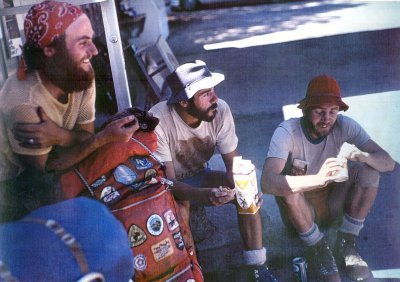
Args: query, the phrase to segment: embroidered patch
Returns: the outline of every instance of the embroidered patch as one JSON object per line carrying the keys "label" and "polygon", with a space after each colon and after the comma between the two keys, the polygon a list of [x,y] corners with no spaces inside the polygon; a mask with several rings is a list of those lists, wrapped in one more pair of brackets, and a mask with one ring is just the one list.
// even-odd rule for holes
{"label": "embroidered patch", "polygon": [[147,221],[147,228],[150,234],[156,236],[160,235],[162,232],[164,227],[162,218],[158,215],[156,214],[154,214],[150,216]]}
{"label": "embroidered patch", "polygon": [[105,175],[102,175],[102,176],[93,182],[90,186],[93,188],[97,188],[104,184],[106,182],[106,178]]}
{"label": "embroidered patch", "polygon": [[146,180],[151,179],[157,176],[157,171],[154,169],[148,169],[145,173],[145,178]]}
{"label": "embroidered patch", "polygon": [[176,219],[174,214],[171,209],[168,209],[163,215],[167,224],[168,229],[171,231],[172,231],[178,227],[179,225],[178,221]]}
{"label": "embroidered patch", "polygon": [[173,249],[169,238],[166,238],[166,239],[158,243],[151,246],[151,248],[155,261],[157,261],[157,262],[173,254]]}
{"label": "embroidered patch", "polygon": [[139,271],[144,271],[147,267],[147,261],[146,257],[142,254],[138,254],[138,255],[134,257],[134,268]]}
{"label": "embroidered patch", "polygon": [[134,192],[138,192],[142,190],[143,190],[145,183],[146,182],[136,182],[138,183],[134,183],[131,185],[130,186],[133,190]]}
{"label": "embroidered patch", "polygon": [[150,185],[158,183],[158,180],[157,179],[153,177],[153,178],[150,179],[145,181],[146,186],[147,185]]}
{"label": "embroidered patch", "polygon": [[101,194],[100,199],[105,203],[108,205],[112,204],[119,200],[120,196],[120,193],[117,191],[111,186],[107,186],[102,190]]}
{"label": "embroidered patch", "polygon": [[138,170],[145,170],[150,168],[154,166],[153,165],[148,159],[144,157],[140,158],[141,157],[137,157],[135,158],[131,158],[131,162],[135,165]]}
{"label": "embroidered patch", "polygon": [[124,185],[129,185],[135,182],[136,178],[137,178],[137,174],[128,167],[124,165],[120,165],[114,170],[113,174],[117,182],[118,182]]}
{"label": "embroidered patch", "polygon": [[185,246],[184,242],[183,237],[180,231],[179,231],[175,233],[173,233],[173,239],[174,237],[175,244],[178,249],[183,250]]}
{"label": "embroidered patch", "polygon": [[146,241],[147,239],[147,237],[145,233],[141,228],[134,224],[129,227],[128,236],[130,243],[130,247],[135,247],[140,245]]}

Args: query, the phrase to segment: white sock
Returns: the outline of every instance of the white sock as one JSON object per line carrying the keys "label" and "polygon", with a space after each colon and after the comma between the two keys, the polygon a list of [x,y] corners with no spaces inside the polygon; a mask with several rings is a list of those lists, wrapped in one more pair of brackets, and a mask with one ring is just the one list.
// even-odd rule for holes
{"label": "white sock", "polygon": [[365,219],[357,219],[350,216],[346,213],[343,218],[342,224],[339,230],[340,232],[352,234],[356,236],[360,235],[359,234],[359,233],[363,227],[363,222],[364,224]]}
{"label": "white sock", "polygon": [[244,261],[246,265],[262,265],[266,263],[266,249],[263,247],[262,249],[254,250],[245,250],[243,251],[243,255]]}
{"label": "white sock", "polygon": [[313,224],[309,230],[303,233],[299,233],[299,236],[302,241],[308,246],[312,246],[316,244],[323,238],[324,234],[321,232],[320,231],[318,227],[314,222]]}

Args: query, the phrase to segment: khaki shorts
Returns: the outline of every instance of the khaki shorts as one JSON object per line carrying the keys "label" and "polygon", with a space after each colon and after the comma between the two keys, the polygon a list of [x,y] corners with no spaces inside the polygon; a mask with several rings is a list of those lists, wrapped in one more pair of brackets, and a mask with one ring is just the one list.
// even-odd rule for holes
{"label": "khaki shorts", "polygon": [[[324,188],[304,193],[304,196],[314,212],[316,223],[323,226],[330,225],[341,220],[345,206],[349,189],[354,186],[369,188],[378,188],[380,176],[378,171],[363,163],[357,162],[349,162],[348,166],[349,174],[349,181],[339,183],[333,182]],[[286,213],[284,201],[281,197],[275,197],[281,213],[282,220],[289,229],[294,229]]]}

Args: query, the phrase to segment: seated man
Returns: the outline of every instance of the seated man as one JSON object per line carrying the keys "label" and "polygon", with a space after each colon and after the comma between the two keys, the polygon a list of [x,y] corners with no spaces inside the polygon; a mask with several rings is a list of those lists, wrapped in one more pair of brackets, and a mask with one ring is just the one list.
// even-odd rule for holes
{"label": "seated man", "polygon": [[[172,95],[168,101],[161,102],[151,108],[150,112],[159,118],[160,122],[155,131],[158,138],[157,156],[165,165],[167,178],[176,180],[173,189],[173,193],[180,201],[184,201],[185,207],[182,212],[185,216],[185,220],[189,223],[189,201],[193,201],[203,205],[222,205],[234,200],[232,170],[233,158],[238,155],[237,149],[238,139],[235,133],[234,121],[229,107],[225,101],[217,98],[214,87],[224,80],[224,75],[216,73],[211,73],[204,62],[197,60],[182,65],[167,77],[167,82],[172,91]],[[243,241],[245,249],[243,253],[245,262],[248,266],[253,280],[262,281],[277,281],[266,266],[266,251],[262,243],[262,225],[260,213],[252,214],[238,214],[239,228]],[[205,167],[214,153],[216,148],[221,154],[226,167],[226,172],[213,171]],[[230,187],[225,190],[221,187]]]}
{"label": "seated man", "polygon": [[[76,6],[63,2],[45,1],[31,7],[26,16],[24,26],[26,42],[23,49],[27,70],[22,63],[17,74],[10,76],[0,91],[0,133],[0,197],[2,210],[0,215],[9,214],[11,210],[24,209],[20,205],[25,201],[16,197],[17,191],[10,182],[28,168],[40,171],[48,170],[63,170],[77,163],[102,145],[115,141],[127,141],[137,128],[125,126],[134,120],[134,116],[126,117],[111,124],[102,131],[94,135],[95,103],[94,71],[89,60],[99,52],[92,41],[94,34],[89,18]],[[12,219],[12,215],[6,217]]]}
{"label": "seated man", "polygon": [[[275,195],[285,224],[296,231],[303,242],[309,247],[311,268],[319,275],[319,281],[340,281],[337,264],[344,267],[347,274],[351,279],[358,281],[367,279],[373,275],[358,251],[356,243],[360,231],[377,195],[379,180],[379,172],[392,171],[396,162],[380,146],[376,144],[358,123],[352,119],[338,114],[341,110],[346,111],[349,107],[341,100],[341,93],[338,83],[332,76],[321,75],[312,79],[309,83],[306,96],[298,106],[303,112],[303,117],[285,121],[276,129],[272,138],[263,171],[261,182],[263,192]],[[330,225],[336,220],[342,221],[337,234],[334,256],[318,225]],[[344,156],[351,161],[348,165],[348,181],[341,182],[339,171],[343,169],[343,162],[337,157],[341,147],[345,142],[353,144]]]}

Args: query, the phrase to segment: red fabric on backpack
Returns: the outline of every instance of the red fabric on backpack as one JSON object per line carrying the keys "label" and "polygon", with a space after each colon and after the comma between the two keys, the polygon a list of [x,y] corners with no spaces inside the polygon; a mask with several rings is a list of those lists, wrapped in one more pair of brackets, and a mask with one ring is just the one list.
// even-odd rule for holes
{"label": "red fabric on backpack", "polygon": [[[115,142],[104,145],[78,164],[77,168],[85,178],[88,183],[92,183],[101,176],[125,161],[131,156],[140,155],[150,155],[144,147],[133,141],[127,142]],[[61,176],[60,181],[61,187],[66,198],[71,198],[75,197],[86,190],[85,185],[75,172],[72,170]],[[153,152],[157,149],[157,137],[154,132],[149,132],[137,131],[134,135],[135,138],[144,144]]]}
{"label": "red fabric on backpack", "polygon": [[[90,195],[107,205],[115,217],[119,219],[127,231],[130,244],[132,249],[135,272],[135,281],[165,281],[170,279],[174,281],[186,281],[191,278],[197,281],[204,281],[194,250],[194,246],[189,246],[185,238],[191,235],[190,229],[184,224],[179,212],[179,207],[163,177],[165,176],[162,165],[138,142],[131,140],[129,142],[110,144],[99,149],[83,161],[73,170],[61,176],[61,187],[67,197],[75,197],[79,195]],[[139,131],[133,135],[136,140],[142,143],[152,152],[156,151],[157,143],[157,138],[154,132],[143,132]]]}

